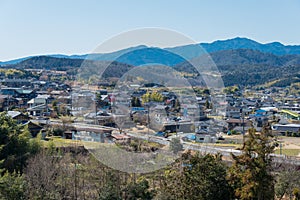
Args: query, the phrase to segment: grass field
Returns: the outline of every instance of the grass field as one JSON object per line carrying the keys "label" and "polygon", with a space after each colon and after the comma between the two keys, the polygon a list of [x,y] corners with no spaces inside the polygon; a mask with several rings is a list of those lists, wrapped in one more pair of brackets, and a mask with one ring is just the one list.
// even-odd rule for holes
{"label": "grass field", "polygon": [[49,146],[49,143],[53,142],[53,144],[57,147],[61,147],[76,146],[74,145],[79,146],[83,145],[81,141],[77,141],[68,139],[66,139],[59,137],[50,137],[52,138],[48,138],[47,142],[46,140],[42,140],[42,143],[46,148],[48,144]]}
{"label": "grass field", "polygon": [[[292,156],[298,156],[300,152],[300,149],[282,149],[281,151],[283,155]],[[276,149],[275,152],[275,154],[280,154],[280,149]]]}

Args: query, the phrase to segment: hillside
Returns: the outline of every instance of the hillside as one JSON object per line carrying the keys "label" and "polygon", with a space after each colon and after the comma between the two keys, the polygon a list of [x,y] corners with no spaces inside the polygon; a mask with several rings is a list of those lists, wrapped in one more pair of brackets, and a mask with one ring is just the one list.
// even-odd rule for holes
{"label": "hillside", "polygon": [[[300,55],[291,55],[279,56],[268,53],[263,53],[258,51],[252,50],[241,49],[237,50],[227,50],[211,53],[210,55],[212,59],[215,63],[222,75],[225,86],[235,84],[244,86],[262,84],[273,80],[280,79],[284,77],[289,77],[298,74],[300,71]],[[196,73],[195,69],[187,62],[179,64],[174,67],[176,70],[181,71],[192,73]],[[201,65],[201,64],[205,66],[207,63],[207,56],[204,55],[192,61],[195,62]]]}
{"label": "hillside", "polygon": [[108,77],[117,77],[119,78],[133,67],[133,66],[126,64],[121,63],[114,61],[115,62],[105,61],[93,61],[80,59],[60,58],[56,58],[48,56],[39,56],[35,57],[32,57],[19,63],[15,64],[2,66],[2,68],[26,69],[39,69],[54,70],[67,71],[75,75],[82,65],[89,70],[88,75],[98,75],[101,70],[99,69],[106,69],[103,73],[103,77],[107,78]]}
{"label": "hillside", "polygon": [[37,57],[32,57],[15,64],[7,65],[3,66],[3,67],[19,69],[38,69],[57,70],[67,70],[71,68],[76,68],[80,67],[80,66],[83,61],[82,59],[73,59],[61,58],[57,58],[46,56],[35,56]]}
{"label": "hillside", "polygon": [[143,45],[120,50],[112,53],[65,56],[66,55],[36,56],[0,63],[1,67],[6,68],[27,69],[25,68],[38,69],[46,69],[71,71],[76,74],[76,70],[80,67],[83,61],[95,67],[91,71],[106,67],[109,63],[110,67],[105,72],[105,77],[120,77],[134,66],[138,66],[148,64],[158,64],[172,66],[179,71],[191,73],[196,73],[192,66],[176,53],[185,54],[192,58],[191,60],[205,67],[211,63],[207,60],[210,56],[222,74],[225,85],[232,85],[236,84],[244,86],[262,84],[277,80],[281,80],[277,85],[285,86],[292,82],[298,82],[298,78],[294,78],[300,71],[300,46],[285,46],[279,43],[262,44],[245,38],[235,38],[230,40],[218,41],[211,43],[202,43],[209,55],[204,53],[205,51],[197,45],[189,45],[172,48],[161,49],[159,48],[150,48]]}

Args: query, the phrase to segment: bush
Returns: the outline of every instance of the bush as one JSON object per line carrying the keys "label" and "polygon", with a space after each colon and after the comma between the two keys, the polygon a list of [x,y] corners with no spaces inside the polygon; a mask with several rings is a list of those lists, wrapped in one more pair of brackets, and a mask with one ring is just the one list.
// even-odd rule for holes
{"label": "bush", "polygon": [[54,128],[52,132],[52,135],[55,136],[63,136],[63,132],[65,132],[60,128]]}
{"label": "bush", "polygon": [[292,137],[298,137],[298,133],[294,132],[292,133]]}
{"label": "bush", "polygon": [[285,136],[290,137],[292,136],[292,133],[288,131],[286,131]]}

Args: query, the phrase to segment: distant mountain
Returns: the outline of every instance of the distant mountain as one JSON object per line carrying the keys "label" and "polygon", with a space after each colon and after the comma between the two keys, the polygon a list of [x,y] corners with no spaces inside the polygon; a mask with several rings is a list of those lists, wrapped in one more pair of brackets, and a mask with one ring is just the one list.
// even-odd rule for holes
{"label": "distant mountain", "polygon": [[[138,65],[150,62],[165,64],[171,65],[172,66],[182,62],[182,57],[186,59],[191,59],[202,55],[206,53],[212,53],[225,50],[247,49],[256,50],[266,53],[270,53],[276,55],[296,55],[300,54],[300,45],[284,45],[278,42],[275,42],[266,44],[262,44],[250,39],[237,37],[232,39],[224,40],[220,40],[210,43],[202,43],[189,45],[179,46],[171,48],[164,48],[164,49],[149,47],[143,45],[132,47],[109,53],[98,53],[79,55],[64,55],[60,54],[52,55],[47,55],[49,56],[58,58],[81,59],[97,60],[108,61],[116,61],[123,62],[134,65]],[[0,63],[0,65],[4,65],[15,64],[27,59],[31,57],[22,58],[13,60]],[[125,59],[125,53],[128,56]],[[136,61],[137,57],[140,61]],[[144,62],[140,60],[144,58]]]}
{"label": "distant mountain", "polygon": [[38,69],[55,70],[59,70],[66,71],[70,74],[77,75],[80,68],[83,64],[85,70],[89,70],[84,74],[93,75],[97,75],[101,69],[104,69],[102,77],[116,77],[120,78],[123,75],[133,67],[132,65],[125,64],[114,61],[115,62],[105,61],[96,61],[80,59],[61,58],[57,58],[49,56],[35,56],[37,57],[32,57],[15,64],[3,66],[7,68],[24,69]]}
{"label": "distant mountain", "polygon": [[[75,72],[81,65],[83,61],[96,66],[105,66],[109,63],[110,67],[106,71],[106,76],[110,76],[119,77],[134,66],[153,64],[160,64],[174,67],[177,71],[191,72],[195,72],[194,68],[185,60],[188,59],[202,63],[202,67],[211,64],[203,62],[211,58],[214,62],[222,74],[225,85],[231,85],[238,84],[244,86],[262,84],[279,79],[284,80],[279,83],[282,85],[288,82],[288,80],[300,73],[300,46],[286,46],[276,42],[267,44],[262,44],[246,38],[235,38],[230,40],[217,41],[210,43],[201,43],[202,49],[199,44],[188,45],[164,49],[153,47],[148,47],[143,45],[120,50],[115,52],[68,56],[59,54],[46,56],[34,56],[0,63],[1,67],[23,69],[27,68],[65,70]],[[297,77],[294,81],[298,81]]]}
{"label": "distant mountain", "polygon": [[0,65],[3,65],[1,66],[6,65],[11,65],[19,63],[32,57],[35,57],[33,56],[27,56],[29,57],[25,57],[21,58],[8,61],[0,62]]}
{"label": "distant mountain", "polygon": [[[239,49],[235,50],[225,50],[211,53],[209,57],[213,60],[218,69],[222,75],[225,86],[237,84],[243,86],[250,86],[262,84],[276,80],[288,80],[300,73],[300,55],[286,55],[280,56],[249,49]],[[5,66],[10,68],[25,69],[25,68],[40,69],[65,70],[73,74],[76,74],[83,61],[90,66],[88,74],[94,74],[98,73],[100,68],[107,68],[104,73],[104,77],[120,77],[125,74],[128,70],[132,69],[134,66],[127,63],[133,61],[135,66],[142,65],[150,61],[153,63],[157,57],[165,59],[165,64],[172,64],[180,61],[181,57],[176,56],[166,51],[155,48],[147,48],[133,51],[120,57],[119,60],[125,63],[104,61],[96,61],[80,59],[60,58],[56,58],[49,56],[41,56],[33,57],[16,64]],[[173,67],[178,71],[193,73],[197,73],[194,68],[189,62],[182,62]],[[206,66],[212,63],[207,62],[208,57],[206,54],[196,58],[192,59],[191,62],[196,62],[203,66]],[[280,85],[288,84],[288,81],[281,81]],[[298,81],[298,79],[293,79],[294,81]],[[155,56],[157,52],[159,55]]]}
{"label": "distant mountain", "polygon": [[143,45],[138,45],[140,46],[132,47],[124,49],[109,53],[96,53],[80,55],[70,55],[70,56],[58,54],[56,55],[50,55],[48,56],[60,58],[81,59],[95,60],[106,61],[113,61],[118,59],[118,57],[131,52],[137,50],[148,48],[147,46]]}
{"label": "distant mountain", "polygon": [[109,61],[113,61],[115,60],[122,55],[123,55],[130,52],[141,49],[148,48],[147,46],[143,45],[138,45],[140,46],[132,47],[128,48],[113,52],[109,53],[97,53],[78,55],[71,55],[55,54],[49,55],[31,56],[22,58],[9,61],[1,62],[0,63],[1,66],[7,65],[16,64],[33,57],[40,57],[44,56],[57,58],[76,59],[85,59],[92,60]]}
{"label": "distant mountain", "polygon": [[174,53],[178,53],[178,54],[190,59],[201,55],[206,52],[211,53],[224,50],[247,49],[257,50],[262,52],[275,54],[276,55],[289,55],[300,54],[300,45],[284,45],[278,42],[275,42],[266,44],[262,44],[250,39],[237,37],[232,39],[224,40],[220,40],[210,43],[204,43],[188,45],[180,46],[172,48],[165,48]]}
{"label": "distant mountain", "polygon": [[76,68],[80,67],[80,66],[83,61],[83,59],[75,59],[61,58],[57,58],[49,56],[34,56],[36,57],[31,57],[14,64],[7,65],[3,66],[8,68],[25,69],[47,69],[52,70],[50,69],[59,70],[67,70],[71,68]]}
{"label": "distant mountain", "polygon": [[152,64],[158,64],[170,66],[173,66],[177,64],[185,61],[185,59],[179,56],[178,55],[163,49],[157,48],[142,48],[144,49],[140,49],[129,52],[117,58],[116,61],[123,63],[125,63],[136,66]]}
{"label": "distant mountain", "polygon": [[[289,77],[300,73],[300,55],[286,55],[280,56],[268,53],[264,53],[259,51],[246,49],[238,49],[234,50],[226,50],[215,52],[210,54],[211,59],[213,60],[218,69],[222,75],[225,86],[232,85],[251,86],[268,82],[285,77]],[[192,73],[197,73],[194,67],[188,62],[184,62],[179,64],[174,67],[176,70],[181,71]],[[192,59],[192,61],[204,66],[211,64],[212,63],[207,63],[207,55],[203,55],[199,57]]]}
{"label": "distant mountain", "polygon": [[151,47],[143,46],[145,45],[139,45],[141,46],[133,47],[114,52],[110,53],[96,54],[81,55],[83,56],[77,55],[68,56],[58,55],[52,55],[50,56],[60,58],[83,59],[103,61],[115,61],[128,64],[131,65],[138,66],[148,64],[153,64],[153,63],[171,66],[175,65],[181,62],[186,61],[183,58],[169,51],[163,49]]}

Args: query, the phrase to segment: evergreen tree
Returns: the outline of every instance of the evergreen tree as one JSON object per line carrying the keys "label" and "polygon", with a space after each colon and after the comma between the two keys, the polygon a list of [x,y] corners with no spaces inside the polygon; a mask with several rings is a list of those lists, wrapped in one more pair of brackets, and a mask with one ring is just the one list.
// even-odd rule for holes
{"label": "evergreen tree", "polygon": [[165,178],[163,182],[162,186],[157,197],[160,199],[174,199],[207,200],[207,199],[222,200],[230,199],[230,189],[226,179],[226,168],[224,164],[220,155],[212,155],[208,154],[204,155],[201,155],[197,153],[193,154],[190,152],[188,152],[183,154],[181,158],[180,157],[170,169],[165,171]]}
{"label": "evergreen tree", "polygon": [[131,106],[134,107],[141,107],[141,102],[139,98],[137,97],[132,97],[131,102]]}
{"label": "evergreen tree", "polygon": [[0,199],[11,200],[19,200],[26,199],[25,196],[25,181],[23,176],[14,172],[15,173],[11,173],[7,172],[2,176],[0,178]]}
{"label": "evergreen tree", "polygon": [[257,134],[255,129],[250,129],[248,135],[244,144],[241,150],[242,154],[237,156],[232,153],[233,164],[229,171],[228,175],[228,179],[231,185],[234,189],[234,195],[239,199],[249,200],[252,199],[263,200],[274,199],[274,178],[270,171],[272,171],[270,154],[273,153],[276,143],[271,139],[271,135],[266,127],[265,127],[261,133]]}
{"label": "evergreen tree", "polygon": [[146,200],[151,200],[153,197],[154,196],[153,191],[149,190],[149,182],[145,179],[142,180],[136,183],[132,183],[127,187],[128,195],[126,199],[131,200],[141,199]]}
{"label": "evergreen tree", "polygon": [[30,155],[36,153],[38,150],[37,143],[30,141],[30,133],[27,127],[22,125],[18,125],[13,119],[8,116],[4,112],[0,114],[0,169],[11,172],[11,173],[15,171],[18,173],[22,173],[25,166],[27,160]]}

